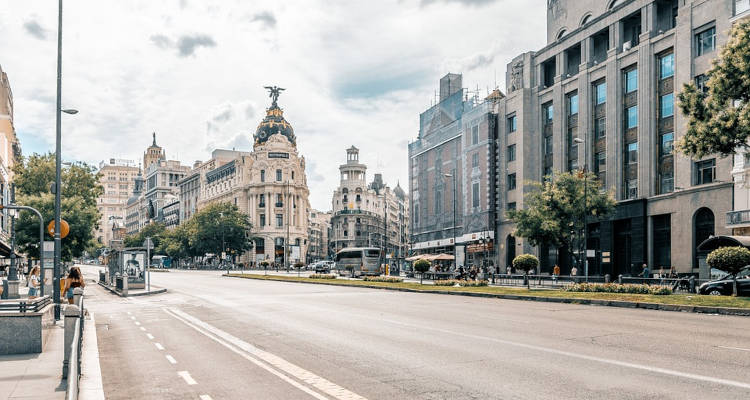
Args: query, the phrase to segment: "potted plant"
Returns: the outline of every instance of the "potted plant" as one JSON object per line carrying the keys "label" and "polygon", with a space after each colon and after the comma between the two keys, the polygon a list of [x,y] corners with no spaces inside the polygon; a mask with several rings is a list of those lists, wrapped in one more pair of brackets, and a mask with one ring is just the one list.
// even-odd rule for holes
{"label": "potted plant", "polygon": [[528,289],[530,289],[530,284],[528,275],[528,271],[536,269],[539,265],[539,261],[537,257],[533,255],[529,254],[521,254],[513,259],[512,264],[515,269],[520,269],[524,271],[524,282],[527,286]]}
{"label": "potted plant", "polygon": [[422,259],[420,259],[414,262],[414,270],[420,273],[420,284],[422,284],[423,280],[423,274],[429,270],[431,265],[429,261]]}
{"label": "potted plant", "polygon": [[733,247],[721,247],[709,253],[706,259],[707,264],[712,268],[721,270],[733,275],[733,292],[732,296],[736,297],[738,293],[737,288],[737,276],[739,273],[745,266],[750,265],[750,250],[741,246],[735,246]]}

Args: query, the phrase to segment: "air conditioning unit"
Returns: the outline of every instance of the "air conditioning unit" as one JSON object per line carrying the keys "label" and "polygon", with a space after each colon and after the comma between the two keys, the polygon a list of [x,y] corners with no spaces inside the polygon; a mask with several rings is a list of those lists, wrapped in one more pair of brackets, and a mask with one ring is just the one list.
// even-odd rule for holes
{"label": "air conditioning unit", "polygon": [[630,50],[632,46],[632,45],[631,41],[627,41],[623,43],[623,50],[624,52]]}

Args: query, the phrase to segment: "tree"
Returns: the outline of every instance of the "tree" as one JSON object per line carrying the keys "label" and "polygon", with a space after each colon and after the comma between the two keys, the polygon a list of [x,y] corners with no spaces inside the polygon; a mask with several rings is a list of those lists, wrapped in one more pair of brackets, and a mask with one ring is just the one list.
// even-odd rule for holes
{"label": "tree", "polygon": [[514,236],[526,238],[533,246],[550,245],[558,248],[565,247],[571,250],[584,247],[582,234],[584,227],[584,217],[604,218],[613,211],[616,202],[612,193],[602,192],[600,183],[595,174],[578,171],[558,173],[543,183],[531,182],[532,190],[525,195],[523,209],[508,211],[508,216],[516,225]]}
{"label": "tree", "polygon": [[151,238],[154,245],[154,250],[159,249],[162,240],[165,236],[167,231],[165,225],[160,222],[151,222],[143,227],[138,233],[132,234],[125,237],[124,242],[124,247],[143,247],[143,244],[146,238]]}
{"label": "tree", "polygon": [[512,260],[512,264],[515,269],[520,269],[524,271],[524,279],[526,283],[528,288],[530,289],[530,284],[528,276],[528,272],[532,270],[536,270],[539,264],[539,260],[536,256],[529,254],[522,254],[517,256]]}
{"label": "tree", "polygon": [[722,48],[719,56],[705,75],[707,79],[707,92],[698,89],[694,83],[684,84],[682,92],[678,95],[679,106],[688,119],[688,128],[685,134],[677,143],[677,147],[683,154],[695,158],[701,158],[706,155],[715,154],[726,156],[733,154],[738,149],[747,147],[750,136],[750,21],[744,20],[733,25],[727,44]]}
{"label": "tree", "polygon": [[740,272],[743,269],[750,264],[750,250],[741,246],[737,246],[733,247],[722,247],[710,252],[706,259],[707,264],[712,268],[721,270],[733,275],[733,296],[737,296],[737,276]]}
{"label": "tree", "polygon": [[[104,192],[98,182],[99,177],[94,168],[84,163],[76,162],[63,169],[61,179],[62,183],[61,202],[61,217],[68,222],[70,229],[68,236],[62,240],[61,256],[63,261],[68,261],[75,257],[80,257],[84,251],[94,248],[94,230],[98,228],[100,215],[96,206],[96,200]],[[43,215],[45,226],[54,219],[54,196],[50,191],[50,186],[55,180],[55,165],[54,154],[34,154],[25,158],[13,167],[16,190],[16,204],[34,207]],[[38,241],[39,221],[35,214],[22,211],[16,225],[18,249],[34,258],[39,257]]]}
{"label": "tree", "polygon": [[419,259],[414,262],[414,270],[415,270],[420,273],[420,284],[422,284],[423,277],[424,273],[428,271],[430,269],[431,263],[428,261],[423,259]]}
{"label": "tree", "polygon": [[236,206],[229,203],[216,203],[207,206],[196,213],[187,223],[192,226],[189,245],[197,254],[202,255],[208,253],[219,254],[223,251],[239,254],[252,248],[252,244],[247,238],[247,233],[252,228],[247,215],[239,210]]}

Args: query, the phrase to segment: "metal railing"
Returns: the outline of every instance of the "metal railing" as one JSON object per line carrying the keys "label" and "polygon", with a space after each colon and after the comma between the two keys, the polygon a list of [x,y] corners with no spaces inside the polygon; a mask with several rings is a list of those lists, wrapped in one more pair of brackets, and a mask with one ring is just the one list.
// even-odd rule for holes
{"label": "metal railing", "polygon": [[68,366],[67,379],[66,400],[75,400],[78,399],[80,371],[80,363],[82,348],[82,331],[83,329],[82,318],[76,318],[75,321],[74,333]]}
{"label": "metal railing", "polygon": [[726,219],[726,224],[729,226],[733,225],[737,225],[746,223],[750,223],[750,210],[741,210],[739,211],[733,211],[727,212]]}
{"label": "metal railing", "polygon": [[30,300],[24,299],[13,300],[9,301],[5,300],[0,303],[0,312],[19,312],[23,313],[28,312],[39,312],[46,306],[52,303],[50,296],[45,295],[45,296]]}

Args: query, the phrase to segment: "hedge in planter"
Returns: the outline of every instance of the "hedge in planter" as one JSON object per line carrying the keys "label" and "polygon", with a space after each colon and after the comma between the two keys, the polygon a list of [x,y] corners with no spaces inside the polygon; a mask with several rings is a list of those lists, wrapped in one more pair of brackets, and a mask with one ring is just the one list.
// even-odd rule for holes
{"label": "hedge in planter", "polygon": [[745,266],[750,265],[750,250],[741,246],[735,246],[733,247],[721,247],[709,253],[706,259],[707,264],[712,268],[721,270],[733,275],[733,296],[737,296],[737,275]]}

